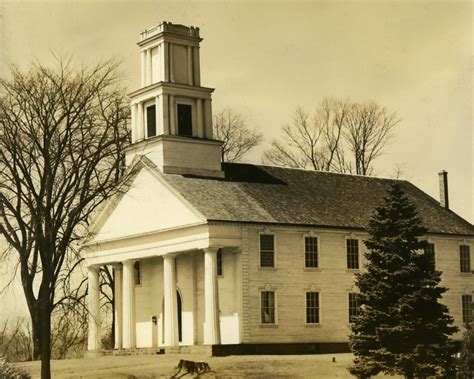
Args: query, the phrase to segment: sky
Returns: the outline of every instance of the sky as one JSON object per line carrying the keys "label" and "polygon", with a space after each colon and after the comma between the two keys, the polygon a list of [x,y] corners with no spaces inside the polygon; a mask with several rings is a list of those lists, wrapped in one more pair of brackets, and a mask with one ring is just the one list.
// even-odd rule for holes
{"label": "sky", "polygon": [[213,111],[229,107],[243,114],[250,124],[263,133],[266,142],[249,156],[248,161],[259,163],[263,152],[288,121],[298,105],[312,111],[322,98],[329,96],[357,101],[373,100],[397,113],[402,120],[384,154],[374,165],[377,176],[391,177],[398,166],[402,168],[404,177],[436,199],[439,198],[438,172],[444,169],[449,173],[450,208],[469,221],[474,223],[473,104],[472,79],[473,55],[472,2],[438,1],[277,1],[152,1],[147,2],[135,1],[0,1],[0,75],[7,75],[11,62],[25,68],[34,60],[51,64],[54,55],[73,55],[76,61],[89,65],[111,57],[120,60],[123,78],[130,92],[139,87],[139,51],[136,44],[140,31],[164,21],[201,27],[201,71],[202,85],[216,89],[213,95]]}

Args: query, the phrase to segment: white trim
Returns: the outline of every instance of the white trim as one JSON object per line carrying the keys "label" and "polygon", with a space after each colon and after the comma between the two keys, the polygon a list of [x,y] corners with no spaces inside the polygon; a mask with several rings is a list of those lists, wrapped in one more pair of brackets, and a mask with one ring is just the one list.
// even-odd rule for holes
{"label": "white trim", "polygon": [[[259,308],[258,306],[259,314],[258,313],[259,321],[259,326],[264,328],[267,327],[276,327],[279,325],[278,312],[278,297],[277,295],[278,291],[272,286],[268,286],[267,284],[266,288],[259,288]],[[265,292],[273,292],[274,294],[274,316],[275,322],[273,323],[263,323],[262,320],[262,293]]]}
{"label": "white trim", "polygon": [[[313,272],[321,271],[321,267],[320,240],[320,236],[311,231],[312,232],[303,234],[303,267],[304,271],[308,271]],[[317,267],[306,267],[306,238],[316,238],[317,243],[316,244]]]}
{"label": "white trim", "polygon": [[[258,268],[261,270],[276,270],[277,268],[277,242],[276,233],[272,232],[260,231],[258,235],[259,235],[258,240],[259,245],[258,258]],[[273,266],[261,266],[261,235],[272,235],[273,237]]]}
{"label": "white trim", "polygon": [[[304,314],[305,326],[321,326],[322,324],[322,299],[321,290],[317,289],[305,289],[304,296]],[[307,320],[307,293],[317,293],[318,295],[318,318],[319,322],[315,323],[308,323]]]}
{"label": "white trim", "polygon": [[[344,244],[344,248],[345,266],[346,270],[350,272],[356,272],[360,271],[362,266],[361,251],[361,242],[362,238],[357,236],[353,233],[350,234],[345,236]],[[350,240],[357,240],[358,242],[358,257],[357,255],[358,261],[358,268],[349,268],[348,266],[347,253],[348,255],[347,248],[347,241]]]}

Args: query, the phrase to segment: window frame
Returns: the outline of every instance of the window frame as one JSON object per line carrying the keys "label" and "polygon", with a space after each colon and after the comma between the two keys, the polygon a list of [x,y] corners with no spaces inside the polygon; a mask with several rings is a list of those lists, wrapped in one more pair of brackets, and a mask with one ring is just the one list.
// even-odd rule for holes
{"label": "window frame", "polygon": [[[361,238],[352,236],[346,236],[345,239],[345,247],[344,245],[345,251],[345,260],[346,270],[353,271],[359,271],[361,268],[361,247],[360,249],[361,243]],[[350,268],[349,265],[348,242],[349,240],[353,240],[357,241],[357,245],[358,249],[357,254],[357,268]]]}
{"label": "window frame", "polygon": [[[140,287],[142,284],[143,280],[142,275],[142,271],[141,267],[140,260],[136,260],[133,265],[134,281],[133,282],[135,287]],[[138,277],[138,281],[137,279]]]}
{"label": "window frame", "polygon": [[[223,252],[223,248],[219,248],[216,254],[216,266],[217,276],[219,277],[223,277],[224,275],[224,265]],[[220,267],[220,271],[219,269]]]}
{"label": "window frame", "polygon": [[[462,324],[466,324],[468,322],[467,321],[472,323],[474,320],[474,316],[473,295],[469,293],[463,293],[461,296],[461,314]],[[466,304],[470,304],[467,310],[466,308],[465,310],[465,300],[464,302],[465,297],[470,297],[470,303],[469,302]],[[470,312],[470,318],[468,315],[468,319],[465,318],[466,314],[466,313]]]}
{"label": "window frame", "polygon": [[[145,138],[146,139],[156,137],[158,134],[158,126],[156,121],[157,115],[157,108],[155,102],[151,102],[147,104],[144,104],[144,110],[145,116],[144,114],[145,126],[144,130]],[[148,118],[148,109],[153,107],[154,109],[154,124],[155,134],[151,136],[149,135]]]}
{"label": "window frame", "polygon": [[[178,97],[174,96],[174,104],[172,108],[174,111],[175,118],[175,122],[173,134],[176,136],[189,138],[198,136],[197,123],[197,118],[196,103],[194,99],[183,97]],[[191,115],[192,133],[190,136],[180,135],[179,130],[178,122],[179,118],[178,109],[178,105],[187,105],[191,106]],[[170,132],[171,135],[171,129]]]}
{"label": "window frame", "polygon": [[[471,252],[471,248],[470,244],[466,243],[460,243],[459,246],[459,269],[461,274],[471,274],[472,272],[472,263]],[[463,267],[462,250],[460,250],[464,247],[467,247],[468,259],[467,258],[468,270],[464,272]]]}
{"label": "window frame", "polygon": [[[270,289],[262,288],[264,289],[260,289],[259,294],[260,294],[259,301],[259,323],[261,327],[274,327],[278,326],[278,309],[277,290],[272,288]],[[262,308],[263,302],[263,293],[273,293],[273,305],[274,313],[273,315],[274,321],[273,323],[269,323],[263,322],[262,315],[263,317],[263,306]]]}
{"label": "window frame", "polygon": [[[277,243],[276,233],[272,232],[268,232],[262,231],[264,232],[259,232],[258,242],[259,244],[258,261],[258,265],[259,269],[264,270],[276,270],[277,266],[277,249],[276,247]],[[261,256],[262,251],[261,244],[261,236],[264,235],[269,235],[273,236],[273,266],[263,266],[261,265],[262,261]]]}
{"label": "window frame", "polygon": [[359,303],[358,305],[357,297],[361,295],[360,294],[359,292],[349,291],[351,292],[348,292],[347,300],[348,308],[348,323],[351,324],[352,324],[356,321],[351,321],[351,295],[355,295],[356,299],[356,311],[357,314],[352,316],[358,316],[359,311],[358,313],[357,309],[361,308],[360,307]]}
{"label": "window frame", "polygon": [[[320,248],[320,237],[319,235],[311,234],[304,234],[303,237],[303,266],[305,271],[318,271],[321,269]],[[308,267],[306,264],[306,239],[309,238],[315,238],[316,240],[316,258],[317,266],[315,267]]]}
{"label": "window frame", "polygon": [[[305,326],[318,326],[322,324],[322,314],[321,307],[322,303],[321,298],[321,291],[316,289],[309,289],[305,290],[305,298],[304,296],[305,304]],[[310,293],[315,293],[319,295],[317,296],[318,302],[318,309],[317,307],[318,313],[317,311],[318,322],[308,322],[308,294]]]}
{"label": "window frame", "polygon": [[429,245],[433,245],[434,267],[435,272],[437,269],[437,247],[436,243],[429,239],[427,240],[426,240]]}

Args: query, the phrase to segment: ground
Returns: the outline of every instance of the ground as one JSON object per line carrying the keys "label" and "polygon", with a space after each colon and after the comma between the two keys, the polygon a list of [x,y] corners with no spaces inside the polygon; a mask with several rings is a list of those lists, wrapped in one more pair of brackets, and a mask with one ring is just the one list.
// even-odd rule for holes
{"label": "ground", "polygon": [[[206,361],[213,371],[199,377],[204,378],[254,377],[265,378],[353,378],[345,368],[352,362],[352,354],[293,355],[273,356],[245,356],[209,357],[187,354],[168,354],[164,355],[112,356],[52,361],[52,377],[57,378],[138,378],[142,379],[168,378],[177,371],[175,367],[181,359],[197,361]],[[40,378],[40,362],[29,362],[17,365],[31,374],[33,378]],[[331,361],[334,356],[337,362]],[[183,377],[190,378],[190,374]]]}

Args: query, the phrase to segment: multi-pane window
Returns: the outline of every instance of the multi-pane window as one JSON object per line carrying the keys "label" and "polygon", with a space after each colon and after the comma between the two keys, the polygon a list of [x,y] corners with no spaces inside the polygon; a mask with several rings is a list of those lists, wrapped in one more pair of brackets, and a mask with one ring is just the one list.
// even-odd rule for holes
{"label": "multi-pane window", "polygon": [[140,262],[138,261],[137,260],[134,264],[134,284],[136,285],[140,285],[141,283],[141,279]]}
{"label": "multi-pane window", "polygon": [[222,249],[219,249],[217,253],[217,275],[219,276],[223,276],[223,268],[222,253]]}
{"label": "multi-pane window", "polygon": [[470,254],[470,246],[466,245],[460,245],[459,249],[460,253],[460,271],[466,273],[470,273],[471,269]]}
{"label": "multi-pane window", "polygon": [[319,299],[319,292],[306,292],[306,323],[309,324],[318,324],[320,321],[319,314],[320,310]]}
{"label": "multi-pane window", "polygon": [[185,104],[177,104],[178,127],[178,135],[183,136],[192,136],[193,132],[192,131],[192,106]]}
{"label": "multi-pane window", "polygon": [[349,322],[351,323],[355,322],[355,316],[356,318],[359,314],[359,305],[358,300],[359,294],[357,293],[349,293],[348,301],[349,305],[348,312],[349,310]]}
{"label": "multi-pane window", "polygon": [[275,291],[262,291],[261,294],[261,324],[276,324],[275,311],[276,311],[275,306]]}
{"label": "multi-pane window", "polygon": [[274,267],[275,261],[274,257],[275,253],[274,244],[274,235],[270,234],[260,234],[260,267]]}
{"label": "multi-pane window", "polygon": [[463,323],[467,324],[473,321],[473,304],[472,295],[462,295],[462,313]]}
{"label": "multi-pane window", "polygon": [[427,243],[424,249],[425,253],[430,254],[432,258],[432,270],[436,269],[435,268],[435,247],[434,243]]}
{"label": "multi-pane window", "polygon": [[317,237],[305,237],[305,267],[308,268],[318,268],[318,241]]}
{"label": "multi-pane window", "polygon": [[356,239],[347,239],[346,241],[347,259],[347,268],[350,269],[359,269],[359,241]]}
{"label": "multi-pane window", "polygon": [[155,105],[151,105],[153,106],[148,106],[146,109],[146,115],[147,133],[147,137],[152,137],[156,135],[156,109]]}

